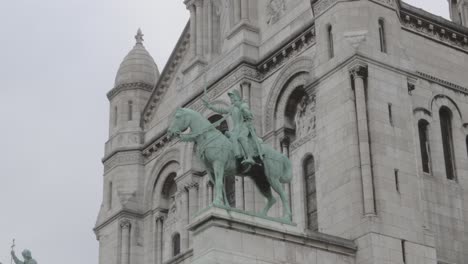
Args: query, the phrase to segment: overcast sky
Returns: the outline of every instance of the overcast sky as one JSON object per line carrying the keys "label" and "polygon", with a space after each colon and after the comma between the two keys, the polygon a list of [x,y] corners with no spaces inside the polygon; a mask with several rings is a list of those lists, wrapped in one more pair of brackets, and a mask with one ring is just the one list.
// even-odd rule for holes
{"label": "overcast sky", "polygon": [[[101,201],[102,194],[103,150],[107,137],[108,117],[108,102],[105,95],[112,87],[119,64],[134,44],[134,36],[138,27],[142,28],[145,38],[145,45],[154,58],[161,71],[190,15],[181,0],[4,0],[0,6],[0,210],[0,262],[10,263],[9,249],[12,237],[17,239],[17,253],[26,248],[32,249],[33,257],[41,264],[98,264],[98,244],[92,231]],[[407,2],[441,16],[448,17],[447,0],[407,0]]]}

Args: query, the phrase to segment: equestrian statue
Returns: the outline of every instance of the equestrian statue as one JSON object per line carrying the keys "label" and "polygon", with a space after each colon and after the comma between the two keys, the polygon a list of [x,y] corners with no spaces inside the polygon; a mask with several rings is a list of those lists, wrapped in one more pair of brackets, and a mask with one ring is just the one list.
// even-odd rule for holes
{"label": "equestrian statue", "polygon": [[[234,90],[228,93],[232,105],[226,109],[213,106],[207,100],[202,99],[205,106],[213,111],[224,115],[223,118],[212,124],[198,112],[187,108],[181,108],[177,109],[168,129],[169,136],[179,136],[182,142],[196,142],[196,153],[205,166],[211,181],[214,185],[214,197],[213,206],[229,207],[224,186],[225,177],[243,176],[251,178],[261,193],[267,200],[266,205],[260,213],[261,216],[267,216],[269,210],[276,201],[272,193],[272,189],[278,194],[282,202],[283,212],[282,220],[291,222],[291,211],[288,199],[282,184],[291,182],[292,176],[291,163],[287,157],[263,142],[256,134],[253,122],[253,115],[246,102],[242,100],[238,91]],[[215,128],[229,117],[232,119],[233,128],[224,134]],[[188,128],[191,132],[185,132]]]}

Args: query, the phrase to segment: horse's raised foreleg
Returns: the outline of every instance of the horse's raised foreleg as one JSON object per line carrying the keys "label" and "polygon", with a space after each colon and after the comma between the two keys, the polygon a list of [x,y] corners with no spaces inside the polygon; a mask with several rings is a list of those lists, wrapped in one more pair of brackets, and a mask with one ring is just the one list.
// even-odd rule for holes
{"label": "horse's raised foreleg", "polygon": [[213,203],[214,205],[223,206],[224,204],[223,200],[224,174],[224,163],[219,161],[215,161],[213,164],[213,168],[215,180],[214,192],[215,196]]}

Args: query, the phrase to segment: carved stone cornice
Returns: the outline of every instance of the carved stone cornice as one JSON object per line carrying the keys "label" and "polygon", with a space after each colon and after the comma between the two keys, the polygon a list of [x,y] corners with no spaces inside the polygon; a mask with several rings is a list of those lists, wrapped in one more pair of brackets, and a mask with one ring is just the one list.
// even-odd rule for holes
{"label": "carved stone cornice", "polygon": [[468,95],[468,88],[452,83],[446,80],[441,79],[428,74],[417,71],[416,74],[420,76],[422,79],[426,79],[428,81],[433,82],[450,89],[454,90],[454,91],[463,93]]}
{"label": "carved stone cornice", "polygon": [[151,92],[154,87],[154,85],[149,84],[141,82],[137,82],[133,83],[121,84],[115,87],[107,93],[107,97],[110,101],[111,100],[119,93],[123,91],[128,90],[141,89],[146,91]]}
{"label": "carved stone cornice", "polygon": [[353,78],[366,78],[368,73],[368,64],[362,61],[358,60],[353,62],[348,66],[348,68],[350,73]]}
{"label": "carved stone cornice", "polygon": [[104,161],[104,171],[105,173],[115,167],[121,165],[135,164],[136,163],[143,164],[143,158],[140,152],[138,151],[133,151],[131,152],[121,152],[117,153],[110,158]]}
{"label": "carved stone cornice", "polygon": [[436,19],[432,17],[426,16],[422,14],[415,14],[420,11],[413,12],[413,8],[406,4],[405,5],[406,9],[401,9],[401,19],[402,27],[406,30],[446,45],[468,53],[468,31],[449,21],[442,20],[441,18]]}
{"label": "carved stone cornice", "polygon": [[262,74],[261,79],[263,79],[270,73],[281,66],[286,62],[291,59],[295,57],[303,51],[316,43],[316,39],[315,24],[313,24],[310,26],[299,35],[282,47],[277,51],[262,61],[257,68],[260,73]]}
{"label": "carved stone cornice", "polygon": [[165,148],[166,146],[171,145],[177,140],[173,139],[170,139],[166,132],[164,134],[157,139],[152,143],[146,147],[142,150],[142,155],[147,159],[149,159],[160,154]]}
{"label": "carved stone cornice", "polygon": [[314,15],[316,17],[320,16],[320,15],[333,5],[338,2],[341,2],[345,0],[311,0],[312,3]]}

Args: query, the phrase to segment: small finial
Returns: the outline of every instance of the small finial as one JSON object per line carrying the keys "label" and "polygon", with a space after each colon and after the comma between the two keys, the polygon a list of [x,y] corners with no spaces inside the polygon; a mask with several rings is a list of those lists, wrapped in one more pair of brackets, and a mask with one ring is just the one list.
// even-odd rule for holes
{"label": "small finial", "polygon": [[142,44],[143,42],[143,38],[144,34],[142,34],[142,32],[140,28],[139,28],[136,35],[135,34],[136,43],[138,44]]}

